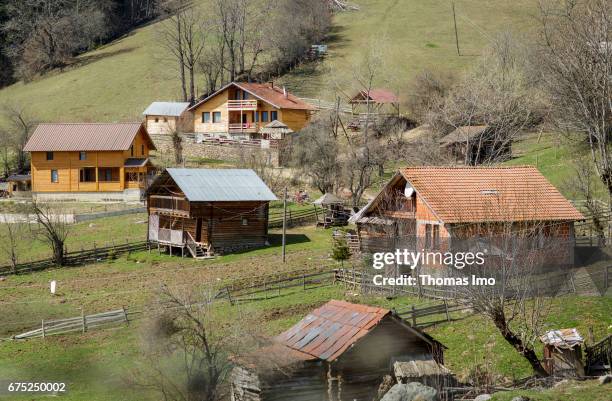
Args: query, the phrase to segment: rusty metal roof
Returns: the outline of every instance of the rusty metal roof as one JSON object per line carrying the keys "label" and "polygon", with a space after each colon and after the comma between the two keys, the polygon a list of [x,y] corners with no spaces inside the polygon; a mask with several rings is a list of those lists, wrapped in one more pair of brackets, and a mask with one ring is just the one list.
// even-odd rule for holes
{"label": "rusty metal roof", "polygon": [[547,345],[551,345],[557,348],[561,348],[570,349],[578,345],[581,345],[584,341],[584,340],[575,327],[568,329],[552,330],[541,336],[540,339],[543,343]]}
{"label": "rusty metal roof", "polygon": [[369,99],[370,102],[382,104],[398,103],[399,101],[398,97],[390,90],[386,89],[375,88],[368,91],[362,90],[349,101],[350,104],[357,103],[361,103],[365,102]]}
{"label": "rusty metal roof", "polygon": [[364,336],[392,311],[382,308],[349,303],[344,301],[332,300],[310,313],[293,327],[277,336],[275,340],[292,349],[311,356],[311,359],[318,359],[332,361],[336,359],[345,351],[358,340]]}
{"label": "rusty metal roof", "polygon": [[142,129],[148,141],[150,149],[155,149],[154,145],[142,123],[138,122],[128,123],[47,123],[39,124],[25,146],[24,150],[29,152],[44,151],[123,151],[129,149],[136,135]]}

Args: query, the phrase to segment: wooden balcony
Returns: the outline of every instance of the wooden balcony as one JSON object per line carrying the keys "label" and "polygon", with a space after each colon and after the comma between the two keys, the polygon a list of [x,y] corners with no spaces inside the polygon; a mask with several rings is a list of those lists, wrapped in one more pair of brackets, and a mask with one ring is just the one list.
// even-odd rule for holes
{"label": "wooden balcony", "polygon": [[228,100],[228,104],[227,106],[228,110],[256,110],[257,108],[257,100],[255,99],[251,99],[249,100]]}
{"label": "wooden balcony", "polygon": [[169,196],[155,195],[151,195],[148,200],[148,205],[149,209],[157,211],[163,213],[175,215],[188,217],[190,213],[190,204],[186,199],[177,197]]}
{"label": "wooden balcony", "polygon": [[256,133],[257,131],[257,123],[231,123],[229,124],[228,125],[228,132],[231,133]]}

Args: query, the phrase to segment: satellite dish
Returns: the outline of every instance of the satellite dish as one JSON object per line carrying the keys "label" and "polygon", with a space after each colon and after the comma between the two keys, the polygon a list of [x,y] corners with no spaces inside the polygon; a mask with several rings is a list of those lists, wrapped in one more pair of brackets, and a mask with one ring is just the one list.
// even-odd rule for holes
{"label": "satellite dish", "polygon": [[414,193],[415,192],[413,187],[408,183],[407,182],[404,189],[404,193],[405,197],[410,198]]}

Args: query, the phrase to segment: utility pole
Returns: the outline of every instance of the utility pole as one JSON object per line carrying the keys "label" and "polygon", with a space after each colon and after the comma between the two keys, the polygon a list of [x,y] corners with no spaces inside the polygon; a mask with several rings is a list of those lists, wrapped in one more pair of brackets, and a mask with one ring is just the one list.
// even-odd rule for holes
{"label": "utility pole", "polygon": [[287,189],[286,186],[284,190],[283,205],[283,218],[282,239],[282,262],[285,263],[286,261],[286,219],[287,197]]}
{"label": "utility pole", "polygon": [[456,41],[456,45],[457,55],[460,56],[461,56],[460,52],[458,36],[457,24],[456,19],[455,7],[455,3],[453,0],[452,5],[452,6],[454,25],[454,29]]}

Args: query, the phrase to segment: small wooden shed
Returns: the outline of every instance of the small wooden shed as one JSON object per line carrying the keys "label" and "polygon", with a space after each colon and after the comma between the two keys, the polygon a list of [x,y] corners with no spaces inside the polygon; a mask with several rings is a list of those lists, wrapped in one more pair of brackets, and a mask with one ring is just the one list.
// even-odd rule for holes
{"label": "small wooden shed", "polygon": [[539,338],[544,343],[544,367],[550,375],[570,377],[580,377],[584,376],[585,371],[582,359],[582,345],[584,340],[574,327],[569,329],[552,330]]}
{"label": "small wooden shed", "polygon": [[202,257],[265,246],[267,242],[268,228],[269,202],[278,199],[252,169],[201,169],[167,168],[149,187],[146,195],[149,218],[148,241],[170,248],[180,248],[181,254],[186,250],[194,257]]}
{"label": "small wooden shed", "polygon": [[320,225],[326,228],[332,226],[342,226],[346,225],[350,216],[350,212],[347,212],[344,206],[344,201],[331,193],[326,193],[313,202],[314,205],[323,209],[323,213],[319,215],[317,225]]}
{"label": "small wooden shed", "polygon": [[10,175],[7,179],[8,186],[7,187],[8,195],[11,197],[31,197],[32,186],[31,177],[29,174],[13,174],[15,175]]}
{"label": "small wooden shed", "polygon": [[511,149],[512,141],[506,138],[487,125],[479,126],[466,126],[458,127],[447,135],[440,139],[440,146],[445,149],[460,162],[464,162],[469,165],[476,165],[488,162],[507,160],[511,155]]}
{"label": "small wooden shed", "polygon": [[[273,344],[257,351],[248,357],[241,358],[238,366],[232,371],[231,386],[231,401],[278,401],[290,399],[294,401],[371,401],[377,393],[378,388],[385,376],[393,373],[394,361],[432,360],[442,364],[444,346],[430,336],[404,322],[389,309],[349,303],[344,301],[332,300],[310,313],[298,323],[275,338]],[[280,357],[277,366],[262,361],[276,355]]]}

